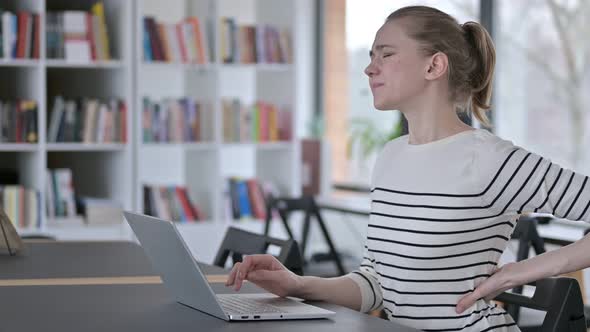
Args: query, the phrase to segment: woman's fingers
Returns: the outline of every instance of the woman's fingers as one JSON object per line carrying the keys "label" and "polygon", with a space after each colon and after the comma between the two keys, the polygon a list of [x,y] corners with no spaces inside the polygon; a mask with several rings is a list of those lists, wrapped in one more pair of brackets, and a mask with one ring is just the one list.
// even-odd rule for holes
{"label": "woman's fingers", "polygon": [[234,284],[238,270],[241,264],[242,263],[238,262],[233,267],[228,277],[225,285],[228,286],[230,286]]}
{"label": "woman's fingers", "polygon": [[247,274],[249,273],[252,268],[252,267],[256,265],[255,260],[257,260],[249,256],[244,255],[241,263],[237,270],[238,270],[235,279],[235,291],[239,291]]}
{"label": "woman's fingers", "polygon": [[272,271],[281,267],[277,267],[277,261],[274,256],[266,254],[260,255],[244,255],[241,262],[235,264],[230,273],[226,282],[226,286],[234,286],[235,291],[239,291],[242,286],[243,282],[252,271],[261,271],[265,270]]}

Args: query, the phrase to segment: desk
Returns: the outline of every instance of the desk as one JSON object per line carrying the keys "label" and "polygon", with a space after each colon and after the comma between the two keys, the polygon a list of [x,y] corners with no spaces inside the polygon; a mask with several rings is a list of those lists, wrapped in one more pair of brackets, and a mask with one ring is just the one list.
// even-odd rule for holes
{"label": "desk", "polygon": [[[326,303],[313,304],[337,313],[332,319],[296,321],[238,322],[228,323],[177,303],[169,294],[162,283],[151,284],[32,286],[10,286],[0,287],[0,311],[2,317],[0,331],[139,331],[143,332],[160,331],[303,331],[390,331],[410,332],[414,330],[342,307]],[[57,242],[53,243],[28,243],[29,255],[21,257],[1,257],[0,262],[0,278],[5,280],[16,276],[20,278],[47,277],[102,277],[154,275],[148,268],[148,260],[137,245],[130,243],[66,243]],[[226,271],[218,267],[201,264],[204,274],[216,274]],[[232,289],[226,287],[221,283],[211,283],[216,293],[232,293]],[[264,291],[250,283],[246,283],[242,292],[254,293]],[[73,251],[73,247],[85,249]],[[54,253],[59,253],[61,257],[54,257]],[[52,264],[44,263],[48,259]],[[47,271],[40,270],[48,267]]]}
{"label": "desk", "polygon": [[155,276],[150,263],[142,248],[131,242],[73,242],[34,241],[25,243],[25,249],[22,255],[13,257],[7,256],[0,256],[0,279],[67,278],[109,277],[136,276]]}

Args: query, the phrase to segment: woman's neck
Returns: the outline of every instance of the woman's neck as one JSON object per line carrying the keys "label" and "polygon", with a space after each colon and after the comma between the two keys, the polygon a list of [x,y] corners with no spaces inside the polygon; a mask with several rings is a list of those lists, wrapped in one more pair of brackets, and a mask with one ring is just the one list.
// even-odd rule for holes
{"label": "woman's neck", "polygon": [[409,136],[408,144],[423,144],[431,142],[468,130],[472,130],[473,128],[461,121],[456,112],[453,105],[446,105],[442,107],[430,107],[416,108],[411,111],[404,110],[403,112],[408,122]]}

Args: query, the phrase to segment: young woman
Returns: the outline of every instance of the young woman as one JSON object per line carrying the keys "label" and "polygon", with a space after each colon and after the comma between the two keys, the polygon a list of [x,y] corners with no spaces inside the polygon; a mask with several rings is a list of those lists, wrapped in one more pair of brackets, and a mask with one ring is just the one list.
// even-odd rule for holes
{"label": "young woman", "polygon": [[488,33],[480,24],[473,22],[461,24],[445,13],[429,7],[414,6],[400,9],[391,14],[377,33],[370,55],[371,60],[365,72],[369,77],[375,106],[378,110],[400,110],[408,120],[410,134],[389,142],[380,154],[373,171],[371,212],[364,258],[359,270],[338,278],[300,277],[290,272],[270,255],[252,255],[235,264],[226,284],[239,290],[244,280],[248,280],[277,295],[327,301],[366,312],[383,307],[390,320],[427,331],[518,331],[516,324],[504,310],[489,301],[503,291],[535,280],[590,267],[590,238],[586,237],[571,245],[521,262],[508,264],[498,269],[497,263],[521,214],[527,212],[542,212],[569,219],[590,221],[590,187],[587,176],[577,174],[481,129],[475,129],[461,122],[456,113],[457,107],[467,107],[480,122],[487,122],[485,112],[489,107],[495,58],[494,46]]}

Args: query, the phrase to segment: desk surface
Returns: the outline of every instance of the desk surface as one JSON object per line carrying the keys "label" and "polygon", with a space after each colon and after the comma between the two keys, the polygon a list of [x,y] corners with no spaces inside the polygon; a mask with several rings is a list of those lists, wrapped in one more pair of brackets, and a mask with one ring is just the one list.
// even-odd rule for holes
{"label": "desk surface", "polygon": [[[239,322],[228,323],[175,302],[163,285],[113,285],[109,286],[37,286],[18,289],[14,287],[0,288],[0,296],[11,301],[0,301],[0,309],[2,313],[2,330],[7,331],[123,331],[127,332],[176,331],[238,331],[242,332],[257,331],[388,331],[410,332],[414,330],[351,310],[338,306],[322,303],[313,303],[319,306],[336,312],[335,316],[330,319],[295,321]],[[221,284],[214,284],[215,291],[220,293],[230,291]]]}
{"label": "desk surface", "polygon": [[[180,304],[173,299],[163,284],[126,284],[122,285],[17,286],[0,287],[0,298],[11,300],[0,301],[0,311],[3,317],[0,331],[123,331],[127,332],[138,331],[144,332],[159,331],[241,331],[300,331],[304,329],[312,331],[394,331],[409,332],[414,330],[342,307],[326,303],[313,304],[336,312],[336,316],[330,319],[294,321],[242,322],[228,323]],[[0,279],[28,278],[104,277],[153,275],[150,265],[141,248],[132,243],[117,242],[71,243],[56,242],[52,243],[28,243],[28,253],[21,257],[0,257]],[[215,293],[230,293],[234,291],[220,283],[211,283]],[[224,271],[220,268],[202,264],[203,272],[207,274],[218,274]],[[255,293],[264,291],[250,283],[245,283],[242,293]]]}
{"label": "desk surface", "polygon": [[151,264],[140,246],[134,243],[120,241],[122,242],[25,242],[25,250],[22,255],[14,256],[0,256],[0,279],[64,278],[71,278],[137,276],[155,276]]}

